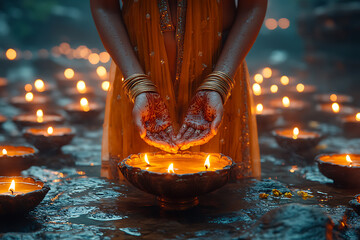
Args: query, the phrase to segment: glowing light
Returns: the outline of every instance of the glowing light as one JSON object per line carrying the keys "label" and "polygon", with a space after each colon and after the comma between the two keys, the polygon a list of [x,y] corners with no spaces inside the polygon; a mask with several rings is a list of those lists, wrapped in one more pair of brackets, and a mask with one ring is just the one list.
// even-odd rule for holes
{"label": "glowing light", "polygon": [[34,85],[37,91],[39,92],[43,92],[45,89],[45,84],[43,80],[39,79],[37,79],[36,81],[35,79]]}
{"label": "glowing light", "polygon": [[47,133],[48,135],[52,135],[54,131],[53,126],[52,128],[51,126],[47,128]]}
{"label": "glowing light", "polygon": [[105,52],[101,52],[99,55],[100,62],[105,63],[106,63],[110,60],[110,56],[109,53]]}
{"label": "glowing light", "polygon": [[287,108],[288,107],[290,106],[290,101],[289,97],[286,96],[282,98],[282,102],[283,106]]}
{"label": "glowing light", "polygon": [[286,18],[282,18],[278,20],[278,24],[281,29],[287,29],[290,25],[290,21]]}
{"label": "glowing light", "polygon": [[300,83],[296,85],[296,90],[300,93],[304,91],[305,90],[305,86],[302,84]]}
{"label": "glowing light", "polygon": [[346,160],[350,167],[351,165],[352,167],[352,161],[349,155],[346,155]]}
{"label": "glowing light", "polygon": [[79,93],[86,93],[86,83],[82,80],[81,80],[77,82],[77,86],[76,86]]}
{"label": "glowing light", "polygon": [[2,149],[2,155],[7,155],[7,150],[6,149]]}
{"label": "glowing light", "polygon": [[17,55],[17,54],[16,50],[10,48],[10,49],[7,50],[5,54],[7,55],[5,56],[9,59],[7,60],[12,60],[16,59]]}
{"label": "glowing light", "polygon": [[254,77],[254,81],[259,84],[261,84],[263,81],[263,76],[260,74],[255,74]]}
{"label": "glowing light", "polygon": [[88,112],[90,110],[88,100],[85,98],[81,98],[80,103],[81,108],[82,106],[83,111]]}
{"label": "glowing light", "polygon": [[295,127],[293,130],[293,139],[297,139],[299,134],[300,133],[299,128]]}
{"label": "glowing light", "polygon": [[265,20],[265,25],[269,30],[273,30],[277,28],[277,24],[278,24],[276,20],[272,18],[269,18]]}
{"label": "glowing light", "polygon": [[205,161],[204,166],[206,169],[206,170],[210,168],[210,155],[208,155]]}
{"label": "glowing light", "polygon": [[282,76],[280,79],[281,84],[285,86],[289,84],[289,78],[286,76]]}
{"label": "glowing light", "polygon": [[256,112],[257,114],[261,114],[263,110],[263,105],[261,104],[257,104],[256,108]]}
{"label": "glowing light", "polygon": [[278,92],[278,86],[276,85],[272,85],[270,88],[270,90],[273,94],[274,93]]}
{"label": "glowing light", "polygon": [[173,163],[171,163],[168,168],[168,173],[174,173],[174,168]]}
{"label": "glowing light", "polygon": [[107,76],[107,71],[105,67],[103,66],[99,66],[98,68],[97,66],[96,72],[98,76],[102,79],[105,79]]}
{"label": "glowing light", "polygon": [[93,53],[89,55],[88,59],[90,63],[94,65],[99,63],[100,59],[99,55],[97,53]]}
{"label": "glowing light", "polygon": [[147,154],[146,153],[144,159],[147,164],[150,165],[150,162],[149,162]]}
{"label": "glowing light", "polygon": [[101,86],[103,87],[101,88],[105,91],[109,91],[110,86],[110,82],[108,81],[104,81]]}
{"label": "glowing light", "polygon": [[330,100],[333,102],[336,102],[338,98],[336,94],[331,94],[330,96]]}
{"label": "glowing light", "polygon": [[64,75],[66,79],[72,79],[74,77],[75,73],[73,69],[69,68],[67,68],[66,70],[65,68]]}
{"label": "glowing light", "polygon": [[34,96],[33,93],[29,92],[25,94],[25,99],[28,103],[29,102],[33,101]]}
{"label": "glowing light", "polygon": [[356,114],[356,121],[360,121],[360,112]]}
{"label": "glowing light", "polygon": [[13,179],[10,185],[9,190],[12,194],[15,192],[15,182]]}
{"label": "glowing light", "polygon": [[258,83],[254,83],[252,87],[254,95],[258,96],[261,95],[261,91],[262,93],[261,88],[261,87]]}
{"label": "glowing light", "polygon": [[28,92],[32,91],[32,85],[30,84],[26,84],[24,87],[25,91]]}
{"label": "glowing light", "polygon": [[338,113],[340,111],[340,107],[338,103],[333,103],[332,105],[332,109],[334,113]]}
{"label": "glowing light", "polygon": [[263,69],[262,74],[264,78],[270,78],[272,75],[272,69],[269,67],[267,67]]}
{"label": "glowing light", "polygon": [[37,122],[42,123],[43,121],[43,117],[44,113],[43,115],[43,110],[39,109],[38,111],[37,109],[36,116],[37,118]]}

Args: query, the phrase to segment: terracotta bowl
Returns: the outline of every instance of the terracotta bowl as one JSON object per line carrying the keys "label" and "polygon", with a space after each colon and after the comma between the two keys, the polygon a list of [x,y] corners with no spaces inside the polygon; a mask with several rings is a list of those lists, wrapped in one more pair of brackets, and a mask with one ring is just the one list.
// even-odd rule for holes
{"label": "terracotta bowl", "polygon": [[37,150],[31,147],[23,146],[14,146],[2,145],[0,146],[0,150],[1,152],[4,148],[5,149],[9,151],[17,151],[20,153],[19,154],[11,156],[12,155],[0,155],[0,175],[5,176],[20,175],[21,171],[25,170],[32,166],[36,162],[37,154]]}
{"label": "terracotta bowl", "polygon": [[104,109],[102,105],[95,102],[89,103],[90,109],[91,110],[87,111],[83,111],[78,103],[72,103],[65,106],[64,109],[72,122],[79,123],[93,122],[97,119]]}
{"label": "terracotta bowl", "polygon": [[50,98],[44,95],[40,95],[38,94],[34,96],[34,100],[30,102],[28,102],[26,101],[24,96],[16,96],[12,98],[11,97],[10,103],[17,108],[19,108],[23,110],[28,111],[39,109],[44,109],[50,102]]}
{"label": "terracotta bowl", "polygon": [[34,113],[30,113],[32,114],[22,114],[18,115],[13,118],[13,121],[18,128],[20,130],[26,127],[36,127],[54,125],[60,125],[64,123],[65,119],[62,115],[58,114],[45,114],[43,118],[43,122],[38,122],[36,121],[36,117]]}

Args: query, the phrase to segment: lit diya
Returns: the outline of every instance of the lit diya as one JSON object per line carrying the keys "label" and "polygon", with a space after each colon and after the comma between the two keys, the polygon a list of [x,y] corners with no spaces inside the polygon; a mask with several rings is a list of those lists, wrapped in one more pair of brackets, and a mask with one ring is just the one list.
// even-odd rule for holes
{"label": "lit diya", "polygon": [[34,115],[34,113],[30,113],[22,114],[18,115],[13,118],[13,122],[16,124],[19,129],[26,127],[46,126],[53,125],[59,125],[63,123],[64,123],[65,119],[62,115],[58,114],[44,114],[43,110],[42,109],[38,109]]}
{"label": "lit diya", "polygon": [[65,72],[60,72],[55,75],[55,78],[60,88],[70,88],[76,86],[77,81],[82,78],[81,74],[77,73],[71,68],[68,68],[63,71]]}
{"label": "lit diya", "polygon": [[95,96],[95,92],[93,88],[86,85],[85,81],[81,80],[79,80],[78,82],[77,80],[76,87],[74,88],[69,88],[65,90],[65,94],[70,97],[73,98],[80,99],[84,97],[87,98],[91,98]]}
{"label": "lit diya", "polygon": [[16,96],[10,99],[10,103],[14,106],[21,109],[28,111],[41,108],[45,108],[45,106],[49,104],[50,100],[51,99],[46,96],[40,95],[35,95],[31,92],[25,92],[27,93],[22,96]]}
{"label": "lit diya", "polygon": [[332,103],[336,102],[340,104],[348,104],[353,102],[353,98],[351,96],[342,94],[318,94],[314,95],[314,100],[320,103]]}
{"label": "lit diya", "polygon": [[19,175],[21,171],[27,169],[33,165],[36,159],[36,151],[34,148],[25,146],[16,146],[2,145],[0,148],[0,175],[7,176],[15,175]]}
{"label": "lit diya", "polygon": [[335,184],[340,185],[347,187],[356,187],[356,188],[360,187],[360,154],[321,154],[316,157],[316,161],[318,162],[318,167],[321,173],[325,176],[333,180]]}
{"label": "lit diya", "polygon": [[161,207],[168,210],[183,210],[195,206],[199,203],[198,196],[204,194],[211,192],[225,185],[228,181],[231,170],[235,165],[232,159],[221,154],[215,153],[210,154],[206,153],[183,152],[178,154],[162,153],[133,154],[117,164],[125,178],[136,187],[145,192],[155,195],[159,201]]}
{"label": "lit diya", "polygon": [[292,129],[283,129],[275,130],[273,131],[273,135],[275,138],[279,146],[285,150],[297,152],[309,150],[316,147],[318,144],[323,138],[323,136],[319,133],[311,131],[301,130],[297,127],[296,127]]}
{"label": "lit diya", "polygon": [[332,103],[327,103],[319,104],[316,106],[316,110],[322,114],[317,114],[317,118],[319,118],[318,120],[326,122],[335,122],[339,120],[337,119],[348,115],[354,115],[360,110],[353,107],[349,106],[342,105],[336,102]]}
{"label": "lit diya", "polygon": [[0,215],[15,215],[24,214],[34,209],[44,198],[50,189],[50,187],[43,182],[29,177],[0,177]]}
{"label": "lit diya", "polygon": [[301,83],[297,84],[298,85],[288,87],[287,91],[288,91],[290,95],[295,97],[298,98],[300,97],[305,98],[311,97],[316,91],[317,90],[316,86],[312,85],[306,85]]}
{"label": "lit diya", "polygon": [[70,143],[75,136],[75,132],[72,128],[66,127],[54,127],[50,126],[47,127],[28,128],[24,130],[23,135],[28,142],[33,145],[42,152],[58,151],[61,147]]}
{"label": "lit diya", "polygon": [[81,98],[79,102],[80,103],[72,103],[65,106],[64,108],[67,113],[73,122],[83,122],[95,120],[99,116],[103,109],[103,106],[98,103],[94,102],[89,103],[89,101],[85,98]]}
{"label": "lit diya", "polygon": [[307,102],[297,99],[291,99],[287,96],[285,96],[281,99],[275,99],[271,101],[269,103],[272,108],[275,108],[281,110],[282,114],[282,115],[287,121],[291,121],[295,119],[297,120],[300,119],[305,118],[306,113],[308,108],[309,108],[309,104]]}
{"label": "lit diya", "polygon": [[355,210],[353,211],[356,211],[359,216],[360,214],[360,194],[358,194],[354,197],[355,198],[349,201],[349,205]]}
{"label": "lit diya", "polygon": [[[54,89],[54,85],[48,83],[43,81],[42,79],[36,79],[34,82],[34,86],[33,90],[41,94],[50,94]],[[26,87],[30,87],[29,86],[28,84],[25,88],[25,92],[27,90]],[[32,87],[31,84],[30,86]]]}
{"label": "lit diya", "polygon": [[343,130],[346,136],[349,137],[360,137],[360,112],[359,112],[354,115],[352,115],[346,116],[341,119]]}
{"label": "lit diya", "polygon": [[268,130],[274,128],[275,125],[280,115],[280,111],[276,109],[264,107],[262,104],[257,104],[256,107],[256,115],[257,125],[259,130],[262,131]]}

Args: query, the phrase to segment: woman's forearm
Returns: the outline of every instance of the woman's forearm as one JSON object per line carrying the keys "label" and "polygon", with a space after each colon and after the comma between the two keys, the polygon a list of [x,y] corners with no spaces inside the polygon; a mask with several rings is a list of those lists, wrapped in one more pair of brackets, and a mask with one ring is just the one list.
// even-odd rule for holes
{"label": "woman's forearm", "polygon": [[219,58],[214,71],[221,71],[226,73],[230,76],[233,77],[237,69],[243,61],[245,57],[251,48],[255,41],[260,29],[264,19],[266,11],[267,5],[267,0],[239,0],[238,8],[236,17],[231,29],[228,37]]}
{"label": "woman's forearm", "polygon": [[125,79],[133,74],[138,73],[144,73],[131,44],[129,39],[128,34],[122,19],[120,6],[118,0],[90,0],[91,9],[94,21],[104,46],[122,72]]}

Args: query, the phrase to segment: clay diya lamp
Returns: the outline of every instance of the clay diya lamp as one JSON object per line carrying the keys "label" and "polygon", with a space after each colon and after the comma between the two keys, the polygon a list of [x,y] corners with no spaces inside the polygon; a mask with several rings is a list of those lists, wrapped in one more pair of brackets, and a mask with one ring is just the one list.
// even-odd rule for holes
{"label": "clay diya lamp", "polygon": [[347,137],[353,138],[360,137],[360,112],[359,112],[355,114],[357,115],[349,115],[341,118],[342,125],[344,133]]}
{"label": "clay diya lamp", "polygon": [[345,187],[354,188],[360,188],[360,154],[321,154],[316,157],[316,161],[318,162],[318,167],[321,173],[325,176],[333,180],[335,185],[340,185]]}
{"label": "clay diya lamp", "polygon": [[62,146],[69,144],[75,136],[75,132],[72,128],[66,127],[54,127],[50,126],[47,127],[28,128],[24,130],[23,135],[28,142],[33,145],[41,152],[47,152],[56,151],[60,150]]}
{"label": "clay diya lamp", "polygon": [[31,92],[27,92],[24,96],[16,96],[12,98],[11,97],[10,103],[14,106],[23,110],[27,111],[36,110],[34,109],[44,108],[49,104],[50,100],[47,96],[39,95],[35,95]]}
{"label": "clay diya lamp", "polygon": [[0,148],[0,175],[5,176],[20,175],[21,171],[29,168],[35,163],[37,151],[33,147],[19,146],[2,145]]}
{"label": "clay diya lamp", "polygon": [[275,127],[276,122],[278,119],[280,115],[280,111],[276,109],[264,107],[262,104],[257,104],[256,107],[256,114],[257,126],[259,130],[260,131],[264,131],[272,129]]}
{"label": "clay diya lamp", "polygon": [[60,72],[55,75],[55,78],[59,87],[63,89],[70,88],[76,86],[77,81],[82,78],[81,74],[79,73],[75,73],[73,69],[69,68],[68,68],[63,71],[65,72]]}
{"label": "clay diya lamp", "polygon": [[6,215],[11,216],[24,214],[32,210],[39,205],[46,195],[51,188],[43,182],[29,177],[0,177],[0,215]]}
{"label": "clay diya lamp", "polygon": [[295,97],[296,98],[305,98],[307,99],[312,97],[310,96],[313,96],[317,89],[316,86],[312,85],[306,85],[301,83],[300,83],[295,86],[289,86],[287,90],[288,94]]}
{"label": "clay diya lamp", "polygon": [[275,130],[273,131],[273,135],[276,140],[276,141],[280,147],[291,152],[296,152],[307,151],[312,149],[316,147],[318,144],[323,138],[323,136],[319,133],[311,131],[301,130],[300,132],[299,128],[296,127],[292,129],[283,129]]}
{"label": "clay diya lamp", "polygon": [[69,88],[65,90],[65,94],[69,97],[78,100],[84,97],[88,99],[90,99],[94,97],[95,96],[95,92],[93,88],[86,86],[86,84],[83,80],[79,80],[76,84],[76,87],[74,88]]}
{"label": "clay diya lamp", "polygon": [[98,117],[101,113],[103,109],[103,106],[98,103],[94,102],[89,103],[87,99],[85,98],[81,98],[81,100],[77,103],[72,103],[65,106],[64,108],[68,115],[74,123],[75,122],[80,122],[84,123],[87,122],[92,121],[98,118]]}
{"label": "clay diya lamp", "polygon": [[282,117],[283,115],[284,119],[291,122],[295,120],[305,121],[306,117],[307,117],[306,114],[309,107],[308,103],[304,101],[295,99],[290,99],[289,97],[285,96],[281,99],[275,99],[269,102],[270,106],[270,107],[278,109],[282,112]]}
{"label": "clay diya lamp", "polygon": [[0,77],[0,92],[3,92],[6,88],[8,86],[8,82],[6,78]]}
{"label": "clay diya lamp", "polygon": [[347,104],[351,104],[353,102],[353,98],[351,96],[342,94],[317,94],[315,95],[314,96],[314,100],[319,103],[323,104],[330,103],[334,103],[334,102],[345,105]]}
{"label": "clay diya lamp", "polygon": [[38,79],[34,81],[34,89],[37,93],[42,94],[50,94],[54,89],[54,85],[51,84],[43,81],[42,79]]}
{"label": "clay diya lamp", "polygon": [[118,167],[125,178],[136,187],[145,192],[156,195],[161,207],[167,210],[183,210],[195,206],[199,203],[198,196],[211,192],[225,185],[228,181],[231,170],[235,165],[231,158],[215,153],[211,154],[205,153],[183,152],[178,154],[162,153],[133,154],[122,161],[118,163]]}
{"label": "clay diya lamp", "polygon": [[320,121],[327,122],[338,123],[341,118],[348,115],[354,115],[360,110],[353,107],[344,105],[340,105],[339,103],[335,102],[333,103],[327,103],[319,104],[316,106],[316,110],[318,113],[316,117],[319,119],[316,119]]}
{"label": "clay diya lamp", "polygon": [[13,121],[19,129],[23,129],[25,127],[36,127],[45,126],[56,125],[60,125],[64,123],[65,119],[62,115],[58,114],[44,114],[43,110],[40,109],[36,111],[36,114],[32,113],[21,114],[14,117]]}
{"label": "clay diya lamp", "polygon": [[349,205],[353,208],[355,212],[357,212],[358,215],[360,215],[360,194],[359,194],[354,197],[355,198],[349,201]]}
{"label": "clay diya lamp", "polygon": [[5,116],[1,115],[0,116],[0,129],[7,120],[7,118]]}

